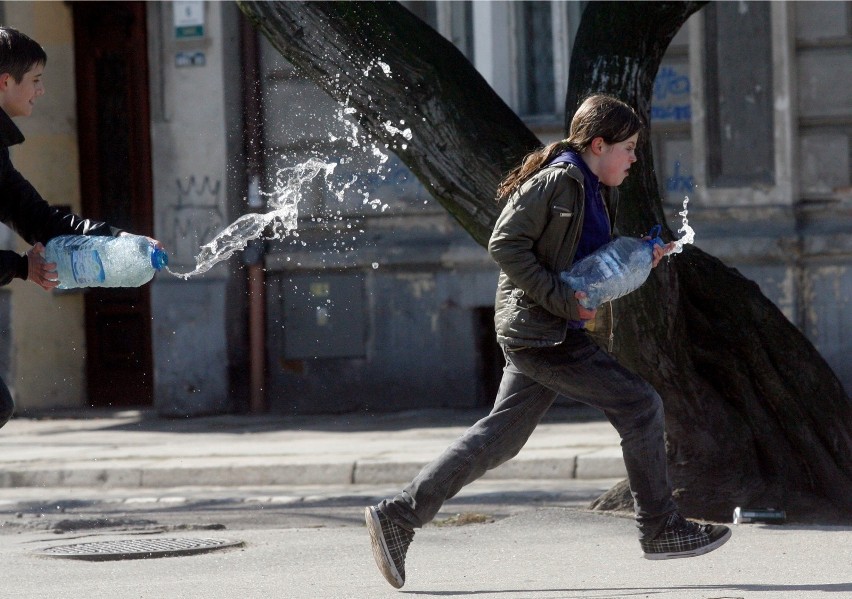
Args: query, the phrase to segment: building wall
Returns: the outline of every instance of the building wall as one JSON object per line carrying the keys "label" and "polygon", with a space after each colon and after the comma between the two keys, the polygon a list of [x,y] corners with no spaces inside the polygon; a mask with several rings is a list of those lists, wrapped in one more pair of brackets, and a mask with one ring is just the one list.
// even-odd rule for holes
{"label": "building wall", "polygon": [[797,225],[800,232],[801,270],[799,295],[802,305],[796,320],[842,380],[848,393],[852,394],[852,283],[852,134],[852,81],[841,73],[852,73],[852,2],[797,2],[793,5],[795,50],[793,67],[797,109],[796,129],[798,134],[795,148],[800,175],[800,205],[797,211]]}
{"label": "building wall", "polygon": [[[340,107],[300,75],[267,44],[262,44],[262,75],[264,104],[265,192],[281,191],[282,170],[313,160],[335,165],[333,176],[316,178],[298,193],[298,229],[266,245],[266,303],[267,401],[271,411],[303,413],[359,410],[386,411],[441,406],[464,407],[483,401],[482,369],[491,365],[480,364],[482,328],[493,329],[478,310],[492,307],[497,274],[493,262],[425,191],[407,168],[392,155],[384,165],[374,155],[372,146],[341,120]],[[493,334],[486,338],[494,346]]]}
{"label": "building wall", "polygon": [[[236,9],[232,3],[206,2],[204,6],[204,36],[196,38],[180,38],[176,34],[172,3],[148,3],[148,18],[152,119],[151,127],[155,226],[155,235],[169,251],[171,272],[183,273],[193,272],[201,246],[211,241],[242,209],[239,194],[239,161],[234,158],[241,139],[239,128],[241,76],[239,65],[239,33]],[[234,406],[229,382],[228,321],[240,315],[229,313],[236,260],[221,263],[202,275],[185,280],[162,272],[152,284],[152,332],[154,353],[155,407],[162,415],[185,416],[230,411]]]}
{"label": "building wall", "polygon": [[[727,3],[698,12],[673,40],[656,80],[651,129],[663,204],[674,232],[681,228],[684,197],[689,196],[689,221],[697,233],[695,244],[752,278],[785,315],[809,336],[849,389],[852,379],[848,364],[850,315],[849,248],[849,86],[832,74],[850,71],[849,1],[815,3]],[[453,230],[455,247],[466,247],[467,263],[448,268],[439,257],[447,240],[423,223],[442,219],[427,197],[420,213],[405,202],[360,226],[375,243],[361,243],[341,260],[320,243],[310,218],[323,210],[321,198],[303,203],[300,243],[274,245],[266,263],[272,280],[268,304],[268,368],[273,409],[300,411],[387,410],[426,406],[467,405],[483,399],[470,377],[483,381],[485,345],[477,340],[494,331],[475,316],[492,307],[495,269],[480,247],[464,242],[465,233]],[[410,8],[462,48],[499,95],[519,112],[544,143],[562,137],[562,103],[571,43],[580,17],[579,3],[472,3],[472,43],[452,27],[466,8],[462,2],[411,3]],[[267,108],[287,125],[266,135],[282,157],[295,147],[304,154],[334,128],[334,106],[319,90],[290,72],[278,57],[269,53]],[[529,80],[521,81],[527,67],[523,45],[543,33],[552,37],[553,55],[546,60],[553,72],[536,72],[540,81],[552,83],[557,98],[549,112],[530,108],[549,105],[546,92],[530,98]],[[546,28],[532,31],[526,19],[540,19],[550,11],[552,18]],[[728,50],[748,46],[754,61],[741,61]],[[346,310],[351,292],[358,297],[355,313]],[[345,305],[338,313],[325,307],[329,300]],[[453,293],[468,290],[468,300],[460,303]],[[455,334],[448,339],[446,322]]]}
{"label": "building wall", "polygon": [[[301,196],[298,234],[265,244],[266,398],[275,412],[387,410],[432,406],[467,406],[490,402],[500,365],[489,320],[497,272],[489,257],[416,183],[408,170],[391,155],[383,175],[360,158],[335,169],[336,184],[355,174],[366,174],[376,206],[351,197],[339,203],[315,181]],[[683,197],[689,195],[690,224],[696,229],[696,244],[758,282],[766,295],[812,340],[850,390],[852,377],[849,364],[852,284],[850,149],[852,110],[849,82],[837,75],[850,71],[850,2],[767,3],[771,96],[772,139],[760,143],[771,150],[772,183],[713,187],[709,173],[706,54],[706,11],[699,12],[675,38],[658,74],[652,128],[661,192],[672,229],[679,229]],[[245,178],[241,155],[241,66],[237,8],[231,3],[206,2],[204,37],[187,41],[176,38],[171,3],[148,3],[155,232],[170,252],[174,272],[191,271],[199,248],[239,215],[258,209],[245,203]],[[163,273],[152,284],[156,408],[165,415],[180,416],[240,409],[240,394],[233,377],[246,369],[242,254],[204,274],[186,281]],[[0,370],[23,409],[85,405],[83,305],[81,293],[47,293],[18,280],[0,291],[0,330],[7,330],[0,351]],[[28,142],[13,150],[13,161],[50,202],[80,210],[70,9],[60,2],[4,2],[4,22],[31,34],[48,50],[47,89],[32,118],[20,121]],[[266,192],[275,190],[277,168],[318,156],[337,162],[355,156],[332,102],[264,45],[263,65]],[[523,71],[524,15],[513,2],[439,3],[423,14],[460,45],[502,97],[512,106],[533,106],[518,79]],[[522,115],[543,142],[562,137],[561,90],[566,81],[570,44],[579,21],[580,3],[552,3],[552,74],[553,112]],[[2,247],[26,250],[6,229],[0,233]]]}
{"label": "building wall", "polygon": [[[70,8],[63,2],[3,2],[3,23],[21,30],[43,46],[48,56],[44,79],[46,94],[38,100],[32,116],[16,120],[27,141],[11,149],[12,159],[16,167],[49,203],[68,206],[75,211],[80,211],[72,23]],[[9,306],[11,335],[7,336],[9,363],[4,378],[13,392],[19,411],[84,405],[85,399],[85,338],[82,294],[78,292],[46,292],[32,283],[15,280],[1,291],[3,303]],[[4,247],[23,253],[29,246],[5,227],[0,239]]]}
{"label": "building wall", "polygon": [[[848,390],[852,390],[852,369],[847,358],[852,346],[852,282],[849,234],[852,229],[852,188],[850,184],[850,138],[852,134],[852,83],[836,74],[852,71],[851,2],[800,3],[757,3],[767,14],[766,28],[743,33],[754,39],[763,36],[770,49],[764,84],[769,108],[736,126],[720,123],[741,134],[746,150],[729,154],[745,166],[755,161],[759,146],[771,148],[771,180],[742,185],[726,185],[721,175],[716,182],[709,166],[716,143],[707,132],[721,124],[713,123],[708,103],[714,96],[707,70],[707,10],[697,13],[688,23],[688,71],[681,47],[665,65],[689,77],[690,94],[681,106],[691,115],[689,133],[673,127],[659,129],[655,139],[664,177],[663,187],[673,230],[680,226],[679,212],[684,195],[690,195],[690,223],[696,231],[696,245],[716,256],[759,284],[762,291],[815,345]],[[719,66],[745,78],[732,80],[731,89],[724,90],[728,97],[737,94],[748,103],[754,101],[755,73],[735,62]],[[769,135],[755,121],[767,119]],[[736,38],[726,40],[727,45],[743,47]]]}

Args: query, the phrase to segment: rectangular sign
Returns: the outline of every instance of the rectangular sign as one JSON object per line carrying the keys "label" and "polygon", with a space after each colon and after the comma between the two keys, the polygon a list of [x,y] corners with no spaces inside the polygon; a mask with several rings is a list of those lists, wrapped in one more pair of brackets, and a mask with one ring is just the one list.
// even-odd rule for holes
{"label": "rectangular sign", "polygon": [[173,13],[175,33],[175,37],[178,39],[199,38],[204,36],[204,2],[200,0],[178,0],[173,3]]}

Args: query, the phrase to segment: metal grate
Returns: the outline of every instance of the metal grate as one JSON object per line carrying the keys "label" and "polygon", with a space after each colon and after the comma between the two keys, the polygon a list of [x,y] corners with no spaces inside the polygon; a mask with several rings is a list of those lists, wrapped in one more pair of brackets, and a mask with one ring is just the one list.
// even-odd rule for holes
{"label": "metal grate", "polygon": [[45,556],[98,561],[154,558],[203,553],[231,547],[239,547],[243,545],[243,541],[223,539],[199,538],[157,538],[153,539],[140,539],[94,542],[58,546],[44,549],[39,553]]}

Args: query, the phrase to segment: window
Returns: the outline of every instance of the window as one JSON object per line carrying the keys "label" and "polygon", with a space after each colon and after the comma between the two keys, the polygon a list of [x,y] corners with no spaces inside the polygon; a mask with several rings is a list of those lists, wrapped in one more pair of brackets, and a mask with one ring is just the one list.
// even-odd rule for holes
{"label": "window", "polygon": [[462,1],[437,2],[437,14],[438,30],[459,49],[470,62],[474,62],[473,12],[472,2],[468,0]]}
{"label": "window", "polygon": [[709,185],[720,187],[740,187],[758,184],[775,185],[774,163],[773,80],[772,76],[773,60],[770,35],[771,27],[770,16],[771,2],[720,2],[707,4],[705,20],[705,76],[708,154],[707,159],[707,176]]}
{"label": "window", "polygon": [[407,9],[433,28],[437,30],[438,29],[437,6],[435,1],[423,0],[415,0],[403,3]]}
{"label": "window", "polygon": [[553,34],[551,2],[545,1],[518,2],[516,11],[518,38],[517,56],[518,70],[518,111],[521,116],[552,115],[557,113],[555,97]]}

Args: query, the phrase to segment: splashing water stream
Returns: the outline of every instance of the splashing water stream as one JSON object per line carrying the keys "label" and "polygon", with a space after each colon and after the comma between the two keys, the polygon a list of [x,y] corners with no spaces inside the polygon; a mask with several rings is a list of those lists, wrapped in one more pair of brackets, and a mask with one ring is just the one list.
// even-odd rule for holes
{"label": "splashing water stream", "polygon": [[682,218],[682,226],[678,231],[678,233],[683,233],[680,239],[676,240],[674,248],[669,254],[671,255],[681,253],[685,244],[690,244],[694,243],[695,235],[694,231],[688,222],[688,204],[689,200],[688,196],[684,196],[683,209],[679,214]]}
{"label": "splashing water stream", "polygon": [[[265,214],[251,213],[241,216],[218,234],[214,239],[202,246],[195,259],[196,265],[190,272],[180,273],[167,269],[172,275],[185,279],[208,271],[215,265],[247,247],[250,241],[270,234],[277,239],[282,239],[289,233],[297,236],[298,216],[298,205],[304,187],[322,175],[326,189],[340,202],[344,202],[347,193],[355,193],[363,198],[362,203],[383,212],[389,207],[379,199],[371,198],[367,185],[372,175],[378,175],[381,180],[385,179],[384,172],[389,172],[386,165],[389,156],[373,143],[369,134],[366,144],[361,141],[362,134],[356,123],[356,109],[348,105],[348,99],[339,105],[335,117],[345,132],[341,139],[329,131],[328,138],[331,143],[342,141],[347,142],[350,150],[360,149],[363,153],[371,155],[379,164],[364,169],[362,178],[355,174],[345,182],[332,183],[331,176],[338,165],[351,162],[351,158],[344,157],[337,162],[331,162],[315,157],[294,166],[279,168],[276,175],[275,189],[271,192],[260,192],[267,197],[269,210]],[[385,121],[382,126],[392,136],[399,136],[407,140],[413,139],[411,131],[402,120],[397,128],[391,121]],[[381,71],[380,75],[391,77],[390,67],[381,61],[377,61],[364,69],[364,76],[369,76],[374,69]],[[407,148],[403,141],[402,149]]]}
{"label": "splashing water stream", "polygon": [[303,187],[322,173],[326,178],[333,172],[336,164],[323,162],[317,159],[311,159],[296,166],[279,169],[276,178],[276,187],[274,193],[265,193],[269,198],[270,211],[264,214],[251,213],[243,215],[222,231],[211,241],[201,247],[201,251],[196,257],[196,268],[188,273],[178,273],[168,270],[171,274],[184,279],[206,272],[217,263],[228,258],[236,252],[245,248],[249,242],[262,236],[267,228],[272,225],[275,237],[280,237],[297,228],[298,203]]}

